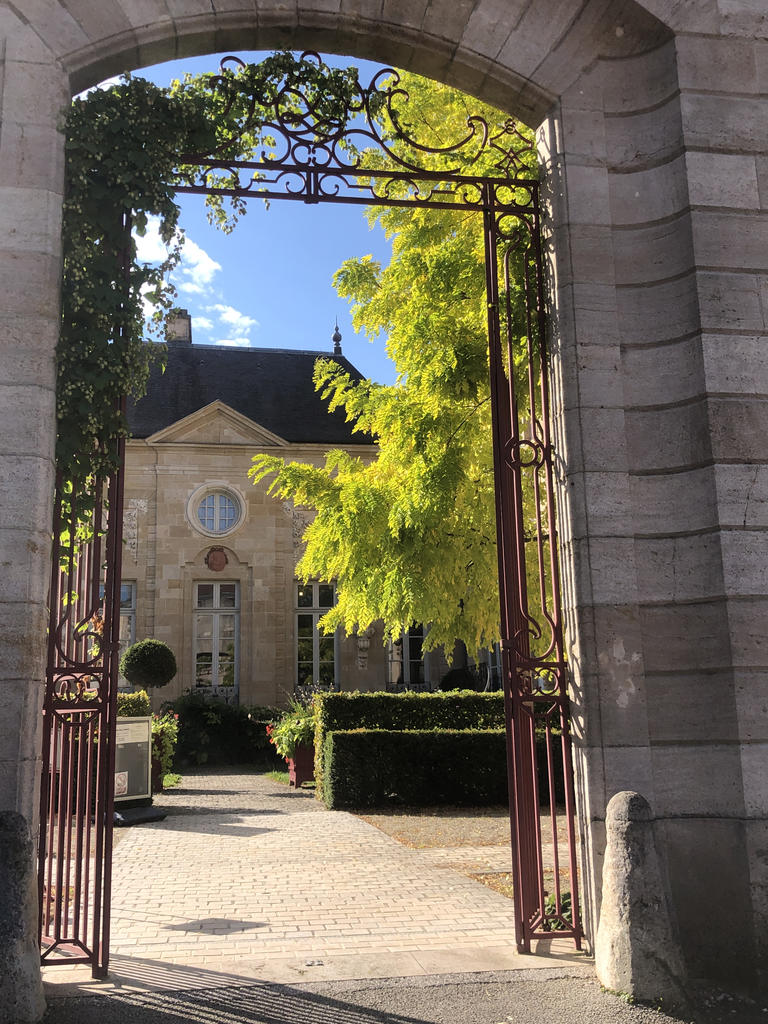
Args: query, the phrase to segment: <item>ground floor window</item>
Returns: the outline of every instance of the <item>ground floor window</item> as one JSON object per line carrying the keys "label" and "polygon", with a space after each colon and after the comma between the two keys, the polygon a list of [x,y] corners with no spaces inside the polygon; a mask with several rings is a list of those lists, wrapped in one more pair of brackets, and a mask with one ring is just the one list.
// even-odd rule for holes
{"label": "ground floor window", "polygon": [[126,648],[135,642],[136,630],[136,582],[121,582],[120,601],[119,647],[120,657]]}
{"label": "ground floor window", "polygon": [[388,658],[388,688],[396,690],[421,690],[430,689],[432,684],[430,669],[430,654],[423,649],[424,635],[423,624],[414,624],[396,640],[389,643]]}
{"label": "ground floor window", "polygon": [[195,689],[232,699],[236,697],[238,690],[239,603],[239,584],[235,582],[198,582],[194,584],[195,594],[194,629]]}
{"label": "ground floor window", "polygon": [[486,691],[497,691],[503,689],[503,676],[501,650],[500,644],[496,643],[490,648],[482,651],[478,664],[480,688]]}
{"label": "ground floor window", "polygon": [[296,583],[296,675],[295,680],[297,688],[306,689],[316,688],[330,690],[338,688],[338,640],[336,634],[328,635],[321,634],[317,627],[318,620],[336,603],[335,584],[313,582],[305,584]]}
{"label": "ground floor window", "polygon": [[[118,646],[118,665],[126,649],[136,641],[136,581],[122,581],[120,587],[119,629]],[[118,688],[131,690],[133,686],[120,674],[118,680]],[[102,604],[104,600],[104,584],[99,585],[99,597]]]}

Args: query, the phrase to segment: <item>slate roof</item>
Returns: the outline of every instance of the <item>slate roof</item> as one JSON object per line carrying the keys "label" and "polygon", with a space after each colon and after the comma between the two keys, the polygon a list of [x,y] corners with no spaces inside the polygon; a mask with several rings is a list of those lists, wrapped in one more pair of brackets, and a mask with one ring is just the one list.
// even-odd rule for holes
{"label": "slate roof", "polygon": [[218,400],[289,442],[300,443],[369,444],[371,439],[362,433],[353,433],[341,409],[331,413],[314,388],[313,373],[315,361],[321,357],[334,360],[357,381],[363,376],[344,356],[316,351],[209,346],[172,341],[168,343],[166,372],[153,367],[146,395],[138,403],[130,402],[126,413],[133,437],[145,438]]}

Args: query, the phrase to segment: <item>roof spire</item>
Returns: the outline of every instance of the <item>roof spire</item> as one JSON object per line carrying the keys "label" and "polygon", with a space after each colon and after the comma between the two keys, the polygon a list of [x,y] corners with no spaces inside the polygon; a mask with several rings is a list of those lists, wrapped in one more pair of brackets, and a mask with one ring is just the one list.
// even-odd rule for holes
{"label": "roof spire", "polygon": [[336,319],[335,329],[331,339],[334,343],[333,355],[342,355],[341,342],[342,336],[338,324]]}

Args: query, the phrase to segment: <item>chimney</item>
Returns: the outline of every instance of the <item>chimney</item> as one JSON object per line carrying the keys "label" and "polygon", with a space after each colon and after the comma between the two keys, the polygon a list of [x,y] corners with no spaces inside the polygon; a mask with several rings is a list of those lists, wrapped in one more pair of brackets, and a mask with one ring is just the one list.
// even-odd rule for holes
{"label": "chimney", "polygon": [[187,309],[176,309],[171,312],[168,319],[166,327],[166,337],[168,341],[178,342],[191,344],[192,338],[192,334],[191,317]]}

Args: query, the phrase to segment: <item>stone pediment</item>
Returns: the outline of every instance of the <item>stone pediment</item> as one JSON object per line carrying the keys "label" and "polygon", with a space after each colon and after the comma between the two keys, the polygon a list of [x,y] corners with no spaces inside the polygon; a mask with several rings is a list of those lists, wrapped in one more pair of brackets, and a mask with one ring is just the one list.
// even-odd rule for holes
{"label": "stone pediment", "polygon": [[217,400],[146,438],[148,444],[199,444],[246,445],[264,447],[278,446],[283,448],[287,444],[285,440],[223,403]]}

